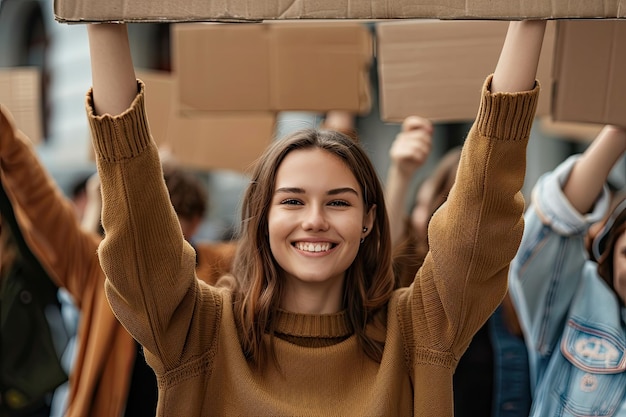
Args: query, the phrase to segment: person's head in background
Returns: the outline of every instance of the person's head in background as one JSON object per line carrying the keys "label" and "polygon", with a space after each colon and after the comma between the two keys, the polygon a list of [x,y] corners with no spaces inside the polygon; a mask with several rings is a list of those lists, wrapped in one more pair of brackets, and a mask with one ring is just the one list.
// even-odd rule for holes
{"label": "person's head in background", "polygon": [[410,226],[415,234],[420,239],[426,241],[428,225],[431,218],[435,212],[447,199],[450,191],[455,181],[457,169],[459,163],[461,152],[461,147],[456,147],[451,149],[441,158],[433,172],[425,179],[417,190],[415,199],[410,216]]}
{"label": "person's head in background", "polygon": [[353,112],[340,110],[331,110],[326,113],[323,120],[320,125],[320,130],[330,130],[342,133],[346,135],[356,142],[359,142],[358,133],[355,126],[356,116]]}
{"label": "person's head in background", "polygon": [[591,226],[587,235],[586,244],[591,259],[597,262],[598,273],[602,279],[617,295],[622,305],[626,305],[626,193],[622,190],[611,189],[611,203],[608,215],[601,221]]}
{"label": "person's head in background", "polygon": [[184,236],[187,241],[191,242],[198,231],[203,221],[208,205],[208,193],[203,183],[190,172],[186,171],[172,162],[163,162],[163,172],[165,181],[170,197],[171,202],[178,216],[182,231]]}

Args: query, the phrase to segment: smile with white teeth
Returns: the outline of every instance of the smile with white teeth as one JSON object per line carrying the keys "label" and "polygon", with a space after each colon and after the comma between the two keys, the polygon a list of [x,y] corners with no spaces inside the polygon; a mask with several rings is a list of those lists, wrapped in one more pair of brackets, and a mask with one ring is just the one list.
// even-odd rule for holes
{"label": "smile with white teeth", "polygon": [[330,250],[332,246],[332,244],[328,242],[315,242],[317,243],[309,242],[297,242],[293,245],[299,250],[309,252],[324,252]]}

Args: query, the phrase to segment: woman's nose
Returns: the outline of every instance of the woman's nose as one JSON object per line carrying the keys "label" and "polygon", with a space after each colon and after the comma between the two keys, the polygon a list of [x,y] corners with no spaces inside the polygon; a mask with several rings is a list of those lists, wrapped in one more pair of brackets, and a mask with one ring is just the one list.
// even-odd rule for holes
{"label": "woman's nose", "polygon": [[328,230],[328,222],[323,208],[319,207],[310,207],[306,212],[302,224],[303,230],[319,231]]}

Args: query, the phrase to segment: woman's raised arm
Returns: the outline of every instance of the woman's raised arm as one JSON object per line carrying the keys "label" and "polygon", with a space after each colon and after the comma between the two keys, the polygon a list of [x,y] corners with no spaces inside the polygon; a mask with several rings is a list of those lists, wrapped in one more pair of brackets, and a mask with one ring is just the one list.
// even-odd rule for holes
{"label": "woman's raised arm", "polygon": [[91,24],[87,27],[88,32],[91,61],[94,107],[96,114],[101,115],[105,114],[118,115],[127,110],[137,94],[137,84],[131,55],[126,24],[107,24]]}
{"label": "woman's raised arm", "polygon": [[532,90],[535,84],[536,74],[546,26],[546,20],[527,20],[523,21],[514,21],[510,22],[505,40],[494,74],[491,86],[491,93],[504,92],[515,92]]}

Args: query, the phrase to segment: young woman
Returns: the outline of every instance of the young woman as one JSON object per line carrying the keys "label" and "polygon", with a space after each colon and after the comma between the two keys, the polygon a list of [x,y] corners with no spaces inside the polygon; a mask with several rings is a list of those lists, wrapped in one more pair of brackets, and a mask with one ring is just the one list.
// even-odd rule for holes
{"label": "young woman", "polygon": [[361,147],[345,135],[327,131],[304,131],[272,144],[257,164],[243,202],[238,251],[234,265],[235,288],[205,286],[194,277],[195,252],[184,239],[167,196],[157,150],[145,116],[143,84],[135,78],[124,25],[89,25],[94,89],[87,94],[87,107],[102,185],[104,238],[98,253],[107,278],[106,293],[118,318],[142,345],[159,382],[158,415],[383,415],[452,416],[452,377],[457,362],[473,336],[505,296],[508,267],[521,239],[524,203],[520,190],[524,179],[526,147],[539,89],[534,79],[546,22],[512,22],[495,72],[484,84],[477,120],[465,144],[455,185],[445,206],[430,220],[430,252],[410,287],[394,290],[389,229],[382,188],[372,165]]}
{"label": "young woman", "polygon": [[[533,404],[530,416],[580,415],[626,416],[625,316],[626,284],[626,203],[618,204],[610,216],[606,216],[611,198],[606,182],[611,169],[626,151],[626,129],[607,125],[582,155],[571,156],[551,172],[541,177],[533,189],[531,204],[525,217],[526,223],[522,243],[511,267],[510,290],[517,308],[528,346],[533,388]],[[585,247],[589,229],[597,224],[603,225],[591,231],[591,248]]]}

